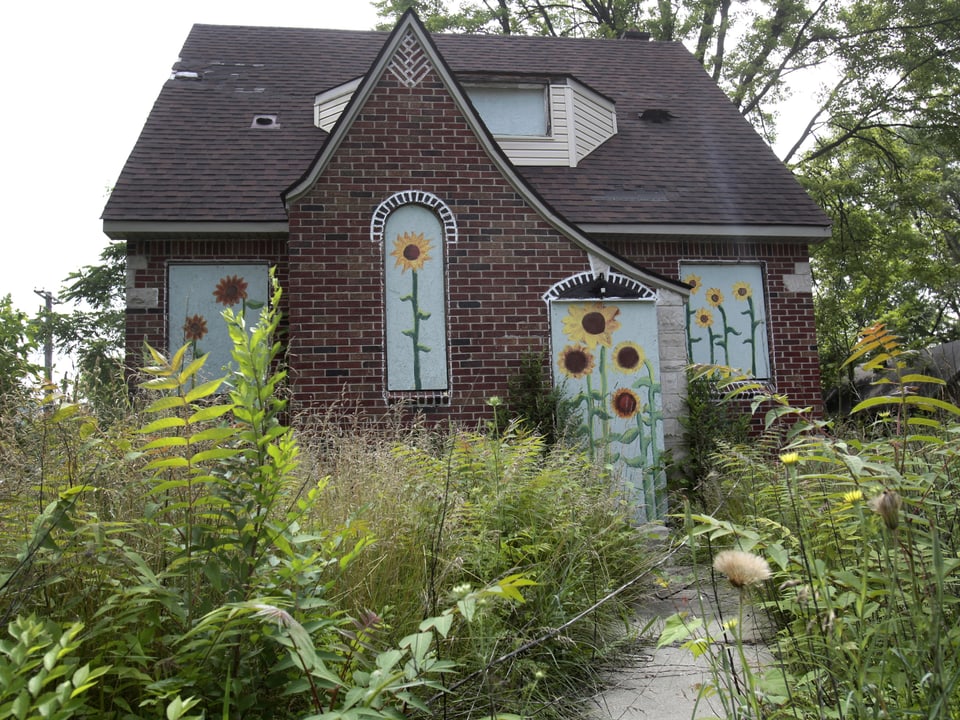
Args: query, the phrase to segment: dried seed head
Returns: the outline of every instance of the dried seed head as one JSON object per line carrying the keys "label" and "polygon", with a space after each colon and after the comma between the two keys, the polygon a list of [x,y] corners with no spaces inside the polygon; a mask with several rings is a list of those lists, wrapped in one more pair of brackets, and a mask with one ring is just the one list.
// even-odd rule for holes
{"label": "dried seed head", "polygon": [[725,575],[734,587],[741,588],[760,583],[771,577],[771,570],[766,560],[759,556],[747,552],[732,550],[719,552],[714,559],[713,566],[715,570]]}
{"label": "dried seed head", "polygon": [[888,529],[895,530],[899,524],[899,512],[902,505],[902,500],[896,491],[890,490],[884,490],[881,494],[873,497],[868,504],[871,510],[880,515]]}

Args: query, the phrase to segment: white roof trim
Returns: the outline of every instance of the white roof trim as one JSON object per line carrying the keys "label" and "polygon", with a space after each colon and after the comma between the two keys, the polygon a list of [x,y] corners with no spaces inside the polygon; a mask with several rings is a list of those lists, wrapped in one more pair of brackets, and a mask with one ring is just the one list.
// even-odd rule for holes
{"label": "white roof trim", "polygon": [[416,37],[458,108],[496,168],[525,201],[553,227],[590,255],[595,256],[624,275],[654,288],[663,288],[682,295],[685,289],[682,285],[643,271],[595,242],[541,200],[517,171],[475,114],[459,83],[449,70],[414,12],[408,9],[397,24],[370,71],[363,76],[363,80],[307,173],[283,195],[286,205],[309,191],[339,148],[372,91],[392,60],[408,31]]}
{"label": "white roof trim", "polygon": [[831,226],[765,225],[674,224],[662,223],[581,223],[577,225],[583,232],[593,234],[664,235],[684,235],[738,237],[772,237],[814,239],[825,239],[831,237]]}

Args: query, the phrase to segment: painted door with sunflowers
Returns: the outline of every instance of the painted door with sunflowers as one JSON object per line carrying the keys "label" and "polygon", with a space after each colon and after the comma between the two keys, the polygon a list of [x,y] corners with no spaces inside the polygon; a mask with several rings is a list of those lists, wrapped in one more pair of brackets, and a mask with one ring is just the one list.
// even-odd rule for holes
{"label": "painted door with sunflowers", "polygon": [[620,299],[599,301],[590,299],[565,300],[557,299],[551,302],[551,325],[555,380],[578,416],[578,430],[593,459],[611,465],[621,478],[637,510],[638,521],[661,519],[666,511],[665,477],[660,466],[663,444],[663,420],[656,304],[652,301]]}

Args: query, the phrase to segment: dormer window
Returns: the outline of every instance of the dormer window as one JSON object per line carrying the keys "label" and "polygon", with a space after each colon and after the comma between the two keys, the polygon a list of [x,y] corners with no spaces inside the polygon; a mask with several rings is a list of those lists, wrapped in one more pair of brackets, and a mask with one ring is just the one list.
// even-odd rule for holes
{"label": "dormer window", "polygon": [[[494,136],[499,146],[510,160],[518,166],[574,166],[617,133],[617,116],[614,102],[572,77],[545,77],[528,76],[524,78],[484,77],[472,75],[459,79],[479,117]],[[362,77],[320,93],[315,98],[315,124],[330,133],[363,79]]]}
{"label": "dormer window", "polygon": [[544,84],[476,84],[465,85],[465,89],[478,113],[492,133],[496,136],[513,137],[548,137],[551,130],[548,86]]}

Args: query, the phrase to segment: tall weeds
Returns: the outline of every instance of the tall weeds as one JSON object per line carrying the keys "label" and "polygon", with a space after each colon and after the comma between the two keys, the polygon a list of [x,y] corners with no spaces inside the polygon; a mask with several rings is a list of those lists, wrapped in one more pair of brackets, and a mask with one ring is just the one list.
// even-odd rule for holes
{"label": "tall weeds", "polygon": [[[12,640],[0,643],[0,717],[243,718],[511,717],[520,712],[562,717],[593,659],[606,650],[611,628],[627,614],[628,592],[576,624],[569,620],[643,569],[647,562],[615,487],[576,453],[546,446],[541,438],[518,427],[491,433],[349,426],[342,419],[296,432],[285,424],[284,376],[276,340],[278,292],[256,326],[247,329],[242,317],[226,312],[236,371],[209,383],[198,380],[204,361],[185,347],[168,358],[153,351],[143,387],[149,400],[129,421],[103,426],[84,407],[53,398],[1,425],[0,451],[8,461],[0,479],[0,515],[3,561],[0,571],[0,614]],[[53,646],[62,648],[55,662],[46,655]],[[38,666],[48,674],[35,681]]]}
{"label": "tall weeds", "polygon": [[[849,362],[865,361],[887,392],[860,403],[853,412],[862,418],[862,431],[834,434],[821,423],[800,422],[779,435],[783,443],[773,455],[742,446],[718,458],[722,486],[741,500],[726,505],[735,511],[726,518],[698,515],[690,517],[690,539],[702,547],[707,540],[711,549],[733,547],[766,557],[775,577],[764,585],[760,605],[767,610],[777,632],[770,640],[780,662],[755,675],[726,666],[724,676],[740,672],[738,682],[716,682],[730,717],[801,718],[954,718],[960,716],[960,536],[958,530],[960,409],[940,398],[915,393],[916,385],[941,381],[907,371],[910,356],[882,326],[867,329]],[[768,418],[803,417],[781,399]]]}

